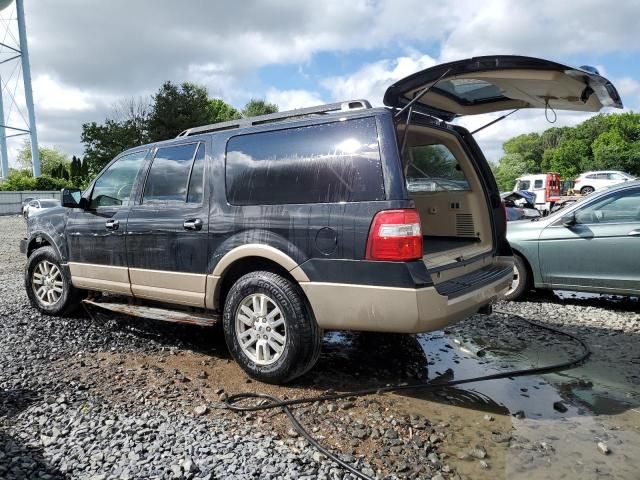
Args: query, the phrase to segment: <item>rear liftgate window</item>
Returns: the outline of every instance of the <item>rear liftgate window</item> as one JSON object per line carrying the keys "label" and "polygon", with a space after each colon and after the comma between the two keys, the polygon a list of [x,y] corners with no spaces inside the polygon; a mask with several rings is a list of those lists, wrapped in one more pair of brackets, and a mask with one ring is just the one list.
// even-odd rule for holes
{"label": "rear liftgate window", "polygon": [[385,196],[375,118],[364,118],[290,129],[257,133],[232,137],[227,144],[226,173],[226,183],[228,202],[236,205],[349,202],[383,200]]}

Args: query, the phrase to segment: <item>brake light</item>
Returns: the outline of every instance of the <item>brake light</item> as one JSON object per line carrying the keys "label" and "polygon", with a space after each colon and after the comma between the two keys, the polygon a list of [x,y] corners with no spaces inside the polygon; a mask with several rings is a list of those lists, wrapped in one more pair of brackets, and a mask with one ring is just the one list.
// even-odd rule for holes
{"label": "brake light", "polygon": [[371,260],[398,261],[407,261],[421,259],[423,254],[423,240],[418,212],[414,209],[384,210],[377,213],[373,220],[369,233],[366,250],[366,259]]}

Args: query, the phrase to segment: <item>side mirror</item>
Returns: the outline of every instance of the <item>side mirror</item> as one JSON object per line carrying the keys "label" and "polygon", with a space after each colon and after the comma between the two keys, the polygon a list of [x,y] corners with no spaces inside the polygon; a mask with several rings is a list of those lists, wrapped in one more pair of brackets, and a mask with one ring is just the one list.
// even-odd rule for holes
{"label": "side mirror", "polygon": [[571,213],[562,217],[561,218],[563,226],[570,228],[576,225],[576,220],[575,213]]}
{"label": "side mirror", "polygon": [[80,189],[63,188],[62,191],[62,206],[69,208],[79,208],[86,209],[86,199],[82,198],[82,193]]}

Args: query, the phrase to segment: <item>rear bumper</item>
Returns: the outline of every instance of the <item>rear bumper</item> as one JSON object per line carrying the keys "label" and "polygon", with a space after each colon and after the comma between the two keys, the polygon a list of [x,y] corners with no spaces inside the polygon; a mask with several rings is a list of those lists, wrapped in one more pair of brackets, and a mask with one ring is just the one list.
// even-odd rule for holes
{"label": "rear bumper", "polygon": [[491,277],[477,280],[477,288],[472,284],[448,293],[440,293],[435,287],[415,288],[408,288],[313,282],[304,282],[300,284],[308,298],[319,326],[325,329],[370,331],[404,333],[416,333],[437,330],[468,317],[484,306],[493,302],[509,288],[513,274],[513,260],[509,257],[498,257],[491,267],[503,267]]}

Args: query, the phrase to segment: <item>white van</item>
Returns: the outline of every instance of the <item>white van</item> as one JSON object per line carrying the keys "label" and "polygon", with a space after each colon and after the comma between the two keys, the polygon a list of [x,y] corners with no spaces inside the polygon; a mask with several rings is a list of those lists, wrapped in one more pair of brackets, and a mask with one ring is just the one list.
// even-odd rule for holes
{"label": "white van", "polygon": [[558,173],[548,172],[550,173],[528,175],[517,178],[513,191],[517,191],[522,190],[531,192],[536,195],[535,206],[544,215],[548,214],[553,206],[560,198],[560,176]]}

